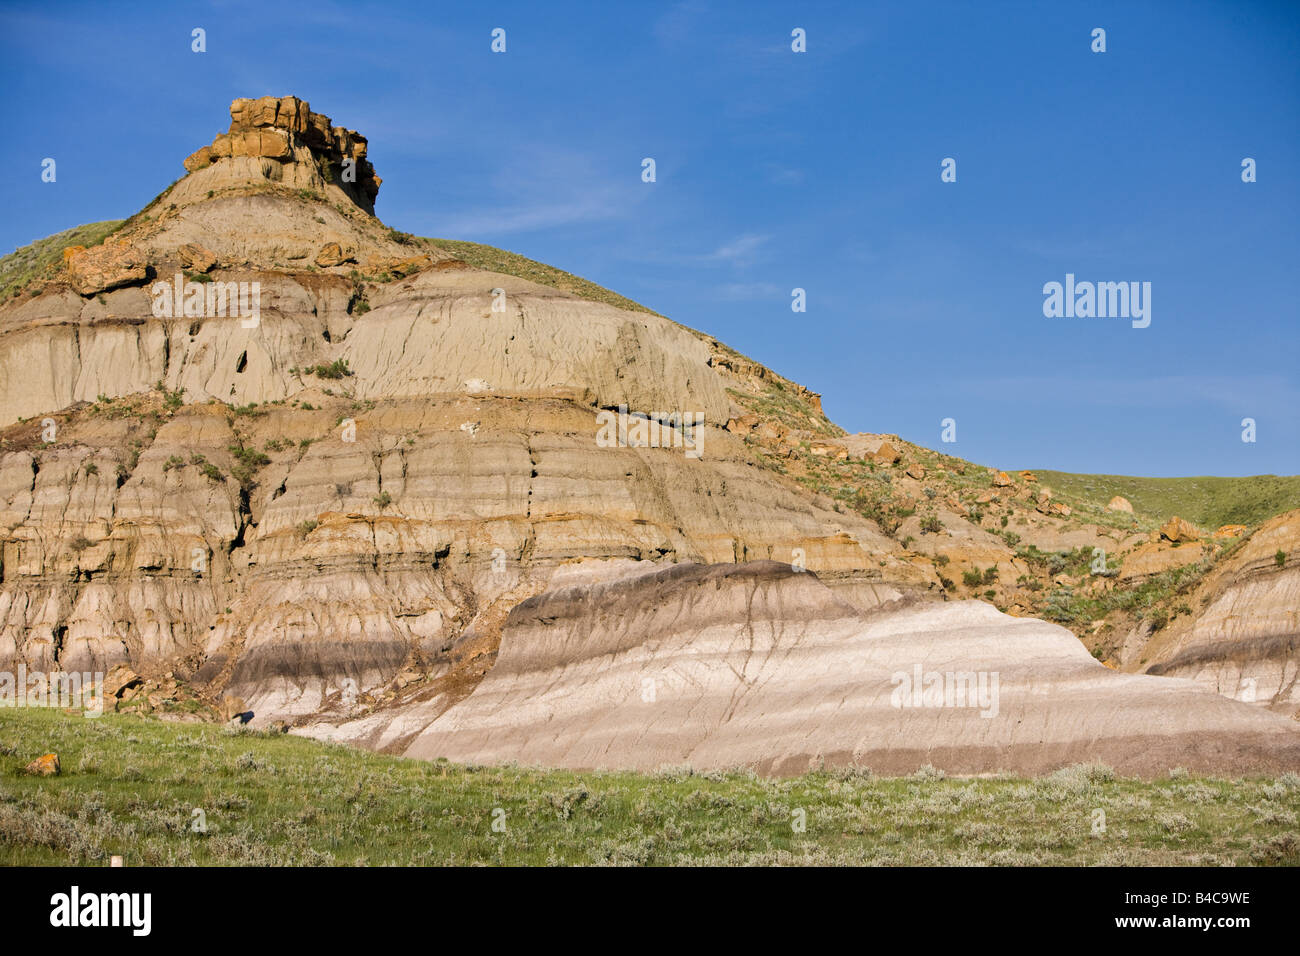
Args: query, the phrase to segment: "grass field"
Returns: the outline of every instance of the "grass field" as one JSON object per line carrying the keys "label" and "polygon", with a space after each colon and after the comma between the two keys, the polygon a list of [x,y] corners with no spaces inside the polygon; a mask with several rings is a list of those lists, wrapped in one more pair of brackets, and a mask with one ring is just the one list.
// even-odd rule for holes
{"label": "grass field", "polygon": [[1128,499],[1137,513],[1163,521],[1176,514],[1209,532],[1224,524],[1254,525],[1274,515],[1300,507],[1300,476],[1203,477],[1165,478],[1081,474],[1035,470],[1040,480],[1051,487],[1062,499],[1094,502],[1104,506],[1115,494]]}
{"label": "grass field", "polygon": [[[240,733],[212,724],[179,724],[119,715],[88,719],[56,709],[0,709],[0,865],[106,864],[111,854],[123,855],[126,865],[635,864],[1116,864],[1300,864],[1300,778],[1225,780],[1190,777],[1180,772],[1153,782],[1116,778],[1103,766],[1072,767],[1042,778],[946,779],[934,771],[903,778],[876,778],[865,772],[815,772],[796,778],[764,780],[745,772],[578,773],[511,767],[488,768],[401,760],[293,737]],[[22,767],[49,749],[59,753],[64,773],[47,779],[25,776]],[[1097,810],[1105,813],[1105,832],[1093,834]]]}

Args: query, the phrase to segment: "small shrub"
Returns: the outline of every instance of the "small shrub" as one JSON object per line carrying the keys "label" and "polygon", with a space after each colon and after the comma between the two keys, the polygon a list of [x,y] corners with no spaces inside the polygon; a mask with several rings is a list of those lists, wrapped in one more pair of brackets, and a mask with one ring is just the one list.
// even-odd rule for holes
{"label": "small shrub", "polygon": [[356,374],[349,367],[347,359],[338,359],[327,365],[317,365],[308,367],[302,370],[306,374],[327,379],[336,380]]}

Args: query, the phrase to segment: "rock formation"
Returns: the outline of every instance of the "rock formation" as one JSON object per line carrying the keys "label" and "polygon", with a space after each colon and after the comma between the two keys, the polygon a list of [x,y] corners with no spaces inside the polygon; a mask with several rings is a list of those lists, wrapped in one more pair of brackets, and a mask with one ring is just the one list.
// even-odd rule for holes
{"label": "rock formation", "polygon": [[[1273,714],[1154,677],[1102,677],[1082,646],[1057,626],[1005,617],[976,597],[1029,616],[1044,586],[1085,586],[1018,548],[1115,550],[1142,581],[1164,562],[1216,557],[1235,540],[1153,544],[1130,528],[1087,524],[1031,476],[977,468],[886,435],[847,436],[824,416],[818,395],[703,335],[566,274],[495,251],[417,239],[387,228],[370,214],[378,187],[363,138],[287,97],[234,101],[230,131],[186,160],[188,175],[96,246],[68,250],[56,273],[0,304],[0,666],[131,674],[114,699],[148,710],[196,697],[215,715],[236,699],[263,724],[294,718],[305,731],[423,755],[503,756],[502,745],[476,729],[492,707],[521,734],[545,716],[519,695],[547,674],[574,672],[572,707],[548,696],[558,730],[518,751],[572,764],[644,765],[655,759],[749,762],[783,773],[816,755],[864,754],[882,770],[942,759],[953,768],[1036,767],[1146,747],[1151,767],[1201,733],[1205,766],[1281,765],[1292,751]],[[1012,709],[1032,730],[972,730],[951,714],[929,727],[880,709],[880,669],[911,664],[910,642],[969,668],[996,666],[1011,676]],[[640,668],[604,670],[621,654],[650,667],[699,669],[698,710],[662,708],[672,745],[629,741],[614,710],[599,731],[580,731],[586,708]],[[1295,595],[1272,589],[1269,640],[1294,627]],[[816,685],[842,686],[844,661],[862,659],[852,679],[871,689],[835,705]],[[256,316],[208,307],[241,285],[259,290]],[[631,633],[607,616],[583,617],[607,599],[653,630]],[[1157,725],[1166,702],[1173,714],[1159,734],[1138,740],[1131,726]],[[1022,693],[1039,686],[1072,702],[1057,709]],[[751,662],[743,648],[761,631],[766,645]],[[1105,707],[1087,703],[1097,680],[1105,684]],[[744,736],[742,717],[776,736]],[[780,695],[750,693],[757,674]],[[546,619],[567,621],[559,645]],[[840,712],[860,739],[822,713]],[[1097,735],[1087,747],[1071,719]],[[158,305],[175,283],[174,309]]]}
{"label": "rock formation", "polygon": [[1292,511],[1265,522],[1242,547],[1211,572],[1187,600],[1199,613],[1175,623],[1144,645],[1148,673],[1192,678],[1221,694],[1293,715],[1300,704],[1300,511]]}
{"label": "rock formation", "polygon": [[230,174],[245,178],[249,169],[255,168],[266,180],[297,188],[320,188],[333,183],[371,214],[381,182],[366,157],[368,140],[357,132],[332,125],[329,117],[311,111],[308,104],[294,96],[235,100],[230,107],[231,124],[227,133],[218,135],[210,146],[201,147],[183,161],[189,174],[216,168],[213,175],[198,177],[191,186],[215,182]]}
{"label": "rock formation", "polygon": [[910,773],[928,764],[959,773],[1040,772],[1072,763],[1100,760],[1125,773],[1153,775],[1176,765],[1198,770],[1280,769],[1300,766],[1300,728],[1293,722],[1223,698],[1184,681],[1118,674],[1094,661],[1067,630],[1044,622],[1009,619],[981,602],[903,604],[865,614],[839,600],[814,577],[771,562],[706,568],[691,564],[594,583],[563,584],[514,607],[507,622],[497,664],[472,696],[416,734],[404,751],[411,756],[491,763],[508,761],[582,769],[684,765],[717,770],[745,764],[763,773],[790,774],[816,767],[852,765],[892,774]]}

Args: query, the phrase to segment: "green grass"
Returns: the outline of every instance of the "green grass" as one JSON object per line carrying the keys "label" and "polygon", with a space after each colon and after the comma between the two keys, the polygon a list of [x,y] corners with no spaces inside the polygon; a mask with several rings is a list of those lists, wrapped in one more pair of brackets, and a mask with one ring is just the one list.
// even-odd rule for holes
{"label": "green grass", "polygon": [[1300,507],[1300,476],[1278,476],[1157,478],[1081,474],[1034,470],[1041,482],[1052,488],[1057,497],[1072,504],[1076,501],[1094,502],[1104,506],[1115,494],[1128,499],[1139,516],[1163,521],[1177,514],[1206,531],[1226,524],[1254,525],[1274,515]]}
{"label": "green grass", "polygon": [[122,224],[122,220],[111,220],[79,226],[36,241],[0,259],[0,304],[16,295],[31,282],[39,278],[52,278],[62,264],[62,253],[65,248],[76,245],[89,247],[99,244]]}
{"label": "green grass", "polygon": [[1199,583],[1210,563],[1203,561],[1162,572],[1126,586],[1091,595],[1071,587],[1063,587],[1052,590],[1040,612],[1042,617],[1060,624],[1082,628],[1116,610],[1132,613],[1137,620],[1150,620],[1155,630],[1162,628],[1186,606],[1174,600],[1187,594]]}
{"label": "green grass", "polygon": [[[402,760],[294,737],[238,733],[216,725],[172,723],[113,714],[90,720],[53,709],[0,709],[0,865],[104,864],[111,855],[122,855],[127,865],[508,864],[1264,864],[1300,864],[1300,779],[1220,780],[1177,775],[1151,782],[1115,778],[1105,767],[1073,767],[1039,779],[946,779],[931,771],[904,778],[876,778],[864,772],[815,772],[794,778],[765,780],[746,773],[582,773]],[[63,775],[35,779],[20,772],[28,761],[51,749],[61,756]],[[1094,810],[1106,814],[1105,834],[1093,836]],[[196,808],[206,817],[206,834],[191,829]],[[493,832],[493,818],[504,820],[504,832]],[[801,810],[806,832],[794,831]]]}
{"label": "green grass", "polygon": [[514,253],[474,242],[446,239],[426,238],[422,241],[453,255],[468,264],[477,268],[521,278],[577,295],[583,298],[638,312],[659,315],[642,305],[583,278]]}

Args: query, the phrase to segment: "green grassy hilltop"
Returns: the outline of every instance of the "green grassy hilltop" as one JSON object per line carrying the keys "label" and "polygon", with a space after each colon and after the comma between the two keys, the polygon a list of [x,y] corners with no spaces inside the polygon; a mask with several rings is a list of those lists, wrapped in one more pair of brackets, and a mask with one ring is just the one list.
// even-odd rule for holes
{"label": "green grassy hilltop", "polygon": [[1128,499],[1137,512],[1162,521],[1177,514],[1206,531],[1228,524],[1255,525],[1274,515],[1300,507],[1300,476],[1282,476],[1218,477],[1214,476],[1163,478],[1109,475],[1078,474],[1045,470],[1036,472],[1040,479],[1067,499],[1095,502],[1103,506],[1116,494]]}

